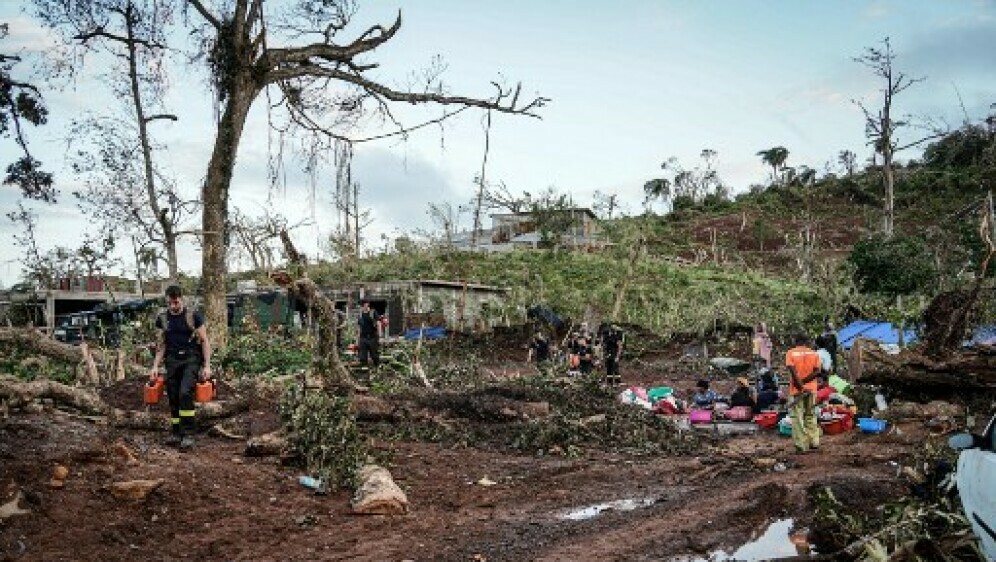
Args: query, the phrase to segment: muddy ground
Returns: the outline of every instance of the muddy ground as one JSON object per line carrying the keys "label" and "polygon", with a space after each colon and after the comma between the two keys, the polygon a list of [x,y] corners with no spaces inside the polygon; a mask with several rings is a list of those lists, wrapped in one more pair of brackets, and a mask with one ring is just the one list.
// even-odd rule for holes
{"label": "muddy ground", "polygon": [[[281,465],[279,459],[243,457],[244,442],[203,432],[194,451],[185,454],[162,445],[162,433],[115,429],[50,409],[41,412],[11,414],[0,421],[0,492],[15,486],[24,492],[20,506],[31,512],[0,521],[0,560],[102,560],[300,560],[439,561],[496,560],[666,560],[679,556],[705,556],[721,548],[729,552],[761,533],[773,521],[791,517],[800,528],[811,524],[810,490],[829,485],[845,504],[868,510],[907,492],[898,469],[923,447],[926,432],[916,424],[901,425],[886,435],[854,433],[826,437],[818,453],[794,456],[790,440],[771,432],[706,442],[694,455],[649,457],[587,448],[575,459],[544,451],[524,453],[426,443],[377,441],[373,445],[409,498],[410,514],[396,517],[352,515],[347,491],[321,496],[297,484],[301,469]],[[696,370],[634,362],[624,369],[624,381],[691,388]],[[275,402],[260,398],[233,426],[255,435],[273,429],[277,422]],[[118,500],[107,489],[115,481],[157,478],[166,482],[144,500]],[[635,500],[635,510],[606,510],[585,520],[564,518],[570,511],[617,500]],[[48,487],[52,468],[59,463],[71,471],[62,490]],[[492,369],[506,377],[525,371],[526,366],[509,361]],[[118,389],[111,393],[137,400],[141,381],[128,381],[136,396]],[[130,464],[116,452],[122,442],[137,456]]]}

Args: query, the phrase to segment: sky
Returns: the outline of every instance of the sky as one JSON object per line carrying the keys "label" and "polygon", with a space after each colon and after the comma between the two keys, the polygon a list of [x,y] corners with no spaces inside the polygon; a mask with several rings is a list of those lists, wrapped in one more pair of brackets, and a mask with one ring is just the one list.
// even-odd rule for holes
{"label": "sky", "polygon": [[[756,152],[778,145],[789,149],[788,165],[825,169],[842,149],[852,150],[863,160],[870,156],[858,100],[873,108],[880,102],[880,80],[852,59],[889,36],[897,57],[896,69],[923,80],[896,98],[896,111],[957,125],[985,118],[996,99],[996,0],[846,0],[799,2],[795,0],[570,0],[484,2],[475,0],[361,1],[351,37],[375,23],[389,24],[400,10],[404,23],[396,36],[367,59],[381,64],[370,76],[396,86],[440,56],[447,67],[443,77],[451,93],[485,98],[493,93],[492,81],[522,85],[522,98],[538,94],[551,100],[537,119],[494,113],[485,175],[491,182],[504,182],[513,193],[537,193],[550,187],[571,195],[578,206],[591,206],[595,192],[617,195],[630,214],[642,211],[643,183],[661,175],[660,163],[672,156],[691,168],[705,147],[717,151],[719,176],[737,193],[768,180],[768,170]],[[376,250],[398,235],[435,229],[427,213],[430,203],[466,204],[472,199],[484,152],[483,113],[467,110],[441,127],[426,127],[402,141],[396,138],[356,146],[352,172],[361,189],[360,204],[371,212],[363,249]],[[42,246],[73,245],[98,226],[76,208],[71,192],[80,187],[67,163],[66,127],[71,119],[86,112],[119,111],[98,79],[97,64],[83,68],[74,82],[43,89],[50,112],[49,125],[28,131],[33,151],[54,174],[62,195],[55,206],[23,201],[14,188],[0,187],[0,286],[16,284],[22,272],[13,240],[14,226],[5,216],[20,201],[37,213]],[[299,226],[291,233],[299,247],[311,256],[321,255],[322,243],[337,224],[331,201],[335,176],[329,159],[314,184],[289,161],[283,183],[275,188],[268,183],[265,164],[270,150],[265,104],[257,101],[246,127],[231,191],[231,205],[248,214],[277,211]],[[173,73],[166,107],[180,118],[175,124],[155,124],[155,139],[167,148],[158,155],[185,194],[197,196],[214,140],[214,104],[201,67],[187,64]],[[19,53],[27,59],[55,52],[52,35],[32,20],[29,0],[2,0],[0,20],[11,23],[10,36],[0,43],[2,53]],[[181,249],[181,270],[199,276],[200,251],[189,243]],[[0,139],[0,162],[12,161],[18,152],[11,139]],[[438,115],[438,108],[402,113],[414,120]],[[27,62],[14,70],[32,76]],[[461,215],[461,226],[471,226],[470,214]]]}

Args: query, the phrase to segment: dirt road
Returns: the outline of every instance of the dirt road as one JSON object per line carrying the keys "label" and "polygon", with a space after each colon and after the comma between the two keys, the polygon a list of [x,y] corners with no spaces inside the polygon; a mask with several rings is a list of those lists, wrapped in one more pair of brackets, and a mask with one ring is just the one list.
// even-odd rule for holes
{"label": "dirt road", "polygon": [[[375,444],[409,498],[412,512],[398,518],[350,515],[347,492],[318,497],[295,482],[300,470],[279,465],[275,459],[243,458],[242,443],[204,435],[193,452],[183,454],[160,445],[162,434],[120,431],[56,412],[11,415],[0,423],[0,490],[19,488],[25,495],[19,506],[32,512],[0,521],[0,560],[280,560],[418,560],[664,560],[681,555],[701,555],[743,544],[776,519],[791,518],[803,526],[812,512],[807,493],[813,486],[831,486],[843,501],[869,508],[904,492],[896,467],[921,445],[923,436],[915,427],[899,427],[901,433],[874,436],[855,433],[827,437],[819,453],[794,457],[789,441],[770,432],[726,440],[694,456],[653,458],[589,451],[579,458],[521,455],[416,443]],[[165,483],[144,500],[128,501],[115,498],[107,490],[112,481],[163,478]],[[60,463],[71,471],[62,490],[48,487],[51,469]],[[131,465],[116,452],[115,442],[123,442],[137,457]],[[599,510],[598,505],[621,500],[614,509]]]}

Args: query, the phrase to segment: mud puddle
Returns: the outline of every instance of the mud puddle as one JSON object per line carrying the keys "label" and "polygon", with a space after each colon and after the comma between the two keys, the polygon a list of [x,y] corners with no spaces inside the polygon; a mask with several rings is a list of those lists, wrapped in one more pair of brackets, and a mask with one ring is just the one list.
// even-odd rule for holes
{"label": "mud puddle", "polygon": [[580,521],[594,518],[608,511],[630,511],[652,505],[657,502],[657,498],[629,498],[591,505],[575,509],[562,513],[559,517],[562,519],[574,521]]}
{"label": "mud puddle", "polygon": [[731,554],[720,550],[711,553],[707,558],[690,556],[674,558],[669,562],[751,562],[792,557],[806,553],[812,553],[809,549],[808,543],[800,538],[800,542],[804,545],[798,547],[792,539],[791,531],[794,523],[792,519],[782,519],[772,522],[762,535],[756,539],[742,545]]}

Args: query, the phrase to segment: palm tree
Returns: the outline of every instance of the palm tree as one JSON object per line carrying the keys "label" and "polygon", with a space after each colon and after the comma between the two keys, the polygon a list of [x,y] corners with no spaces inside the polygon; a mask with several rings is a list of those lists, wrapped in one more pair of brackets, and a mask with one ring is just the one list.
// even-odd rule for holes
{"label": "palm tree", "polygon": [[786,161],[790,151],[781,146],[778,146],[760,151],[756,154],[761,157],[762,162],[772,167],[773,173],[773,179],[775,183],[779,182],[780,172]]}

